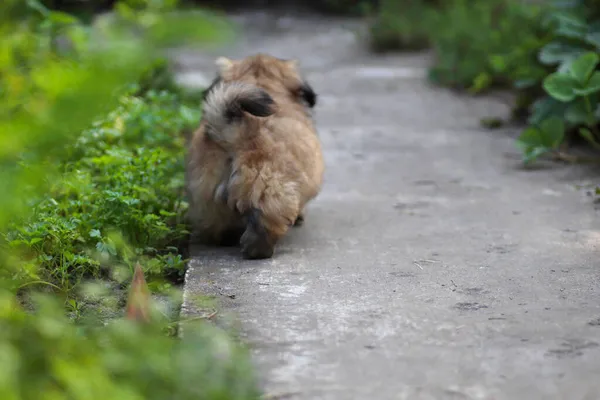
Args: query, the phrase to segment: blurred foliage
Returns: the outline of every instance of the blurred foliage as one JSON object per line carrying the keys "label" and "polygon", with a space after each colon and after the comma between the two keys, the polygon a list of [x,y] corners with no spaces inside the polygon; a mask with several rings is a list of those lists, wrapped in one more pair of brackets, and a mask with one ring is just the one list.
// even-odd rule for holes
{"label": "blurred foliage", "polygon": [[[186,233],[179,216],[186,205],[181,201],[183,132],[200,118],[196,110],[185,105],[179,93],[155,89],[168,82],[154,79],[165,46],[221,39],[225,25],[213,15],[199,12],[178,13],[172,1],[132,1],[116,3],[116,13],[106,14],[88,26],[69,14],[52,10],[39,1],[4,0],[0,5],[0,28],[3,41],[0,51],[0,191],[0,398],[8,400],[185,399],[257,399],[259,395],[246,351],[222,331],[205,321],[186,320],[183,340],[172,337],[177,326],[158,303],[151,302],[151,318],[144,323],[122,319],[100,320],[88,313],[75,324],[83,301],[90,305],[115,307],[111,303],[127,285],[136,261],[150,277],[161,276],[170,271],[180,274],[184,265],[180,255],[169,245]],[[181,298],[175,290],[170,295]]]}
{"label": "blurred foliage", "polygon": [[382,0],[371,25],[371,43],[374,50],[419,48],[429,45],[435,51],[435,61],[429,72],[430,79],[438,84],[468,91],[475,94],[496,88],[512,88],[517,94],[513,112],[515,118],[525,118],[528,125],[517,142],[527,164],[547,152],[565,161],[576,161],[582,159],[564,153],[563,149],[567,139],[579,137],[588,142],[593,149],[600,149],[600,133],[598,129],[600,114],[600,76],[598,58],[600,51],[600,0],[558,0],[543,2],[534,2],[514,0],[487,0],[483,1],[455,0],[434,3],[424,0]]}
{"label": "blurred foliage", "polygon": [[506,86],[516,82],[541,78],[546,75],[546,70],[536,62],[536,51],[549,40],[548,29],[542,26],[543,6],[511,0],[489,0],[474,2],[467,0],[452,0],[437,9],[430,20],[432,43],[436,56],[435,64],[430,72],[431,79],[438,83],[456,88],[467,89],[473,93],[478,93],[491,87]]}
{"label": "blurred foliage", "polygon": [[530,85],[543,88],[531,107],[531,114],[528,119],[529,126],[518,139],[517,145],[522,149],[525,162],[531,162],[543,154],[549,153],[565,161],[577,161],[581,158],[568,155],[561,151],[567,139],[583,138],[593,149],[600,150],[600,75],[600,0],[562,0],[554,3],[544,20],[544,25],[552,32],[552,39],[537,52],[539,62],[551,72],[543,77],[531,81]]}
{"label": "blurred foliage", "polygon": [[47,296],[36,298],[36,315],[21,312],[13,297],[6,292],[0,292],[0,359],[0,398],[8,400],[100,400],[109,399],[132,400],[244,400],[259,399],[246,351],[234,343],[222,331],[210,324],[186,323],[184,339],[177,340],[164,334],[165,321],[159,319],[143,324],[128,320],[116,320],[105,326],[82,328],[73,324],[65,317],[62,306]]}
{"label": "blurred foliage", "polygon": [[431,46],[431,20],[435,11],[434,6],[438,5],[438,0],[380,0],[376,10],[370,10],[369,37],[369,44],[372,50],[378,52],[397,50],[419,50]]}
{"label": "blurred foliage", "polygon": [[331,14],[353,16],[363,15],[375,6],[378,1],[376,0],[315,0],[306,2],[305,3],[319,11]]}

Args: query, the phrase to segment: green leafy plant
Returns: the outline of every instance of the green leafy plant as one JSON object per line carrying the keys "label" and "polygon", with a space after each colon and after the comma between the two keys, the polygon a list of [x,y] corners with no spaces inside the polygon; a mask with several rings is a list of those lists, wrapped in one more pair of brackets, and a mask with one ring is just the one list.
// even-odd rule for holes
{"label": "green leafy plant", "polygon": [[524,88],[547,75],[544,68],[536,60],[538,50],[549,40],[547,30],[540,22],[545,9],[538,5],[508,0],[493,0],[474,2],[463,0],[453,0],[441,4],[436,8],[432,18],[430,35],[432,44],[436,54],[436,61],[430,72],[430,77],[434,82],[444,85],[468,90],[473,93],[479,93],[490,88],[499,86],[510,87],[516,84],[519,89]]}
{"label": "green leafy plant", "polygon": [[[551,30],[553,39],[539,50],[538,60],[549,69],[548,74],[539,81],[543,90],[532,105],[528,123],[533,126],[538,126],[548,119],[562,119],[564,127],[563,141],[576,133],[595,149],[600,149],[598,125],[600,118],[600,73],[599,69],[600,37],[600,18],[598,4],[591,1],[572,0],[568,1],[556,2],[550,12],[546,14],[544,24]],[[560,153],[561,159],[576,160],[580,158]],[[531,158],[528,153],[523,153],[527,162],[533,161],[536,157]],[[528,137],[528,129],[522,134]]]}
{"label": "green leafy plant", "polygon": [[531,162],[541,155],[549,151],[556,150],[565,138],[565,127],[579,127],[579,132],[584,139],[591,143],[595,147],[599,149],[597,124],[600,119],[600,108],[598,102],[598,95],[600,91],[600,71],[595,71],[600,59],[597,53],[587,52],[572,60],[562,69],[549,75],[544,79],[543,86],[545,90],[552,99],[565,104],[555,114],[542,121],[539,128],[531,127],[525,130],[521,135],[518,141],[519,147],[523,149],[526,162]]}
{"label": "green leafy plant", "polygon": [[[185,326],[183,339],[172,336],[177,325],[161,304],[146,297],[144,324],[122,319],[126,289],[136,262],[149,275],[148,288],[153,290],[153,277],[163,276],[169,269],[180,273],[184,262],[171,242],[185,233],[179,217],[186,204],[181,199],[183,130],[198,120],[198,112],[186,106],[178,94],[137,85],[152,60],[160,59],[165,45],[172,45],[177,37],[210,39],[216,36],[214,20],[201,13],[178,15],[171,1],[118,3],[117,12],[86,26],[71,16],[48,9],[41,2],[8,0],[0,2],[0,32],[4,41],[0,53],[0,228],[0,398],[10,400],[176,399],[189,400],[253,400],[259,396],[247,351],[217,327],[201,319],[181,321]],[[112,315],[107,319],[102,309],[109,308]]]}
{"label": "green leafy plant", "polygon": [[539,126],[532,126],[528,128],[521,134],[516,143],[523,153],[525,162],[529,163],[543,154],[557,151],[564,138],[564,134],[565,128],[562,120],[556,117],[552,117],[543,121]]}
{"label": "green leafy plant", "polygon": [[[193,127],[200,118],[197,111],[182,104],[175,95],[165,92],[148,91],[143,97],[123,96],[118,107],[104,118],[95,122],[93,127],[84,131],[79,138],[64,149],[66,156],[58,167],[59,177],[45,195],[29,202],[34,212],[30,217],[16,224],[4,235],[6,245],[36,260],[39,268],[33,276],[23,269],[21,284],[44,281],[69,293],[82,278],[100,276],[104,265],[123,262],[130,266],[140,257],[145,258],[146,271],[152,279],[167,275],[182,278],[184,262],[174,244],[187,236],[183,218],[186,207],[183,197],[185,142],[182,132]],[[117,229],[132,249],[130,254],[119,253],[110,235]]]}

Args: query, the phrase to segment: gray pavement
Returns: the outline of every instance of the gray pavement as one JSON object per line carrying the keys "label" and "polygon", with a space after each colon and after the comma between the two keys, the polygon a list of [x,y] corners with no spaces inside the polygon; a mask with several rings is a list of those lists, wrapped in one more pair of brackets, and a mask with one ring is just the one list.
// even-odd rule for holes
{"label": "gray pavement", "polygon": [[234,313],[245,339],[251,347],[267,393],[275,398],[340,400],[437,399],[535,400],[540,399],[600,399],[600,224],[591,197],[575,185],[591,183],[596,176],[591,170],[543,162],[528,171],[522,168],[513,140],[519,128],[486,131],[479,127],[481,117],[506,116],[510,109],[499,96],[471,98],[431,86],[424,78],[430,55],[368,56],[354,32],[361,26],[351,21],[330,22],[313,18],[303,19],[278,18],[256,13],[239,19],[246,24],[245,38],[235,47],[217,52],[179,53],[179,65],[186,78],[199,82],[213,77],[213,55],[242,56],[260,51],[300,59],[309,81],[320,95],[316,116],[327,162],[326,182],[321,194],[308,209],[305,225],[292,231],[279,246],[273,260],[243,261],[238,250],[196,248],[186,279],[184,312],[193,315],[202,311],[194,299],[202,295],[217,295],[225,314]]}

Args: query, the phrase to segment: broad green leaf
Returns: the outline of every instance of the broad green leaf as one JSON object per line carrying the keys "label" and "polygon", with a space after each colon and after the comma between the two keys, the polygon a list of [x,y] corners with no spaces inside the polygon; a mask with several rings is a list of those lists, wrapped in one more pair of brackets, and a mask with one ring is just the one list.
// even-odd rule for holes
{"label": "broad green leaf", "polygon": [[556,117],[563,118],[565,112],[569,105],[569,103],[562,102],[555,99],[549,96],[546,96],[535,101],[532,106],[533,111],[529,118],[528,117],[528,122],[530,125],[537,126],[543,121],[551,117]]}
{"label": "broad green leaf", "polygon": [[93,238],[99,238],[101,237],[101,233],[100,230],[94,229],[93,229],[89,232],[89,236]]}
{"label": "broad green leaf", "polygon": [[587,128],[583,127],[579,129],[579,131],[580,135],[594,147],[597,149],[600,149],[600,143],[595,139],[593,133]]}
{"label": "broad green leaf", "polygon": [[47,17],[50,12],[50,11],[41,1],[37,0],[27,0],[26,3],[28,7],[40,13],[42,15]]}
{"label": "broad green leaf", "polygon": [[564,121],[560,118],[554,117],[544,120],[540,125],[540,131],[543,145],[548,148],[556,149],[562,142],[564,138],[564,134],[565,130]]}
{"label": "broad green leaf", "polygon": [[595,93],[600,92],[600,71],[595,71],[582,89],[575,89],[575,93],[582,96],[587,96]]}
{"label": "broad green leaf", "polygon": [[569,67],[571,76],[579,82],[583,86],[587,82],[599,61],[600,60],[600,56],[593,52],[587,52],[571,62]]}
{"label": "broad green leaf", "polygon": [[544,46],[539,53],[538,58],[541,63],[547,65],[554,65],[575,59],[588,50],[559,42],[551,42]]}
{"label": "broad green leaf", "polygon": [[489,60],[491,66],[494,71],[495,72],[500,73],[505,71],[507,67],[507,64],[506,57],[501,55],[492,55]]}
{"label": "broad green leaf", "polygon": [[523,131],[517,140],[516,145],[523,150],[530,148],[543,146],[543,141],[540,133],[538,129],[534,127],[529,127]]}
{"label": "broad green leaf", "polygon": [[600,51],[600,32],[592,32],[594,33],[589,33],[586,37],[586,42],[594,46],[595,46],[596,49]]}
{"label": "broad green leaf", "polygon": [[536,147],[529,151],[524,154],[524,161],[527,165],[528,164],[536,160],[538,157],[551,151],[552,150],[547,148],[541,147]]}
{"label": "broad green leaf", "polygon": [[567,122],[573,125],[577,125],[584,124],[588,125],[590,117],[587,112],[585,103],[583,98],[581,98],[569,104],[564,116]]}
{"label": "broad green leaf", "polygon": [[569,75],[570,75],[571,67],[571,63],[575,61],[576,59],[577,58],[572,58],[564,61],[559,64],[555,72],[562,74]]}
{"label": "broad green leaf", "polygon": [[576,96],[575,90],[578,82],[572,77],[565,74],[553,73],[544,79],[543,86],[547,93],[554,98],[560,101],[567,102],[573,100]]}
{"label": "broad green leaf", "polygon": [[556,35],[572,39],[583,39],[588,31],[588,28],[585,20],[572,15],[560,13],[556,15],[556,19],[558,22],[558,27],[555,32]]}
{"label": "broad green leaf", "polygon": [[523,161],[527,164],[535,160],[541,155],[551,151],[552,149],[544,145],[544,141],[541,131],[534,127],[529,127],[520,135],[515,144],[523,153]]}

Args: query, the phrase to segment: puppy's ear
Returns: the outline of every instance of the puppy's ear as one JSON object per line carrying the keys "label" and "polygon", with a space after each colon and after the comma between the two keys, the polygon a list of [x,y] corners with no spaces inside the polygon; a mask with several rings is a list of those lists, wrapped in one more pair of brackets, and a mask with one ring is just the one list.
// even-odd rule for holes
{"label": "puppy's ear", "polygon": [[222,74],[230,70],[233,66],[233,61],[230,59],[226,57],[218,57],[215,62],[221,74]]}
{"label": "puppy's ear", "polygon": [[299,61],[295,59],[291,59],[289,60],[285,60],[286,65],[291,68],[295,69],[299,68]]}
{"label": "puppy's ear", "polygon": [[301,86],[300,89],[300,95],[303,100],[307,103],[310,108],[312,108],[316,105],[317,99],[317,95],[313,89],[308,82],[304,81],[303,81]]}
{"label": "puppy's ear", "polygon": [[203,91],[202,96],[202,101],[205,101],[209,93],[213,91],[214,87],[222,81],[220,80],[222,80],[220,76],[217,76],[207,88]]}

